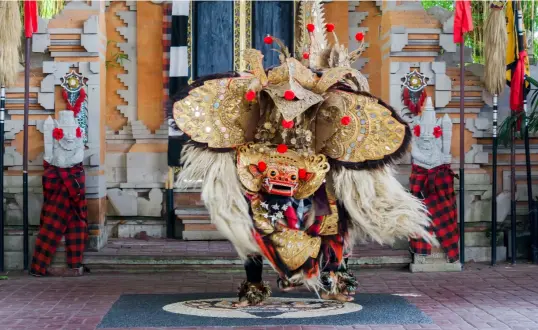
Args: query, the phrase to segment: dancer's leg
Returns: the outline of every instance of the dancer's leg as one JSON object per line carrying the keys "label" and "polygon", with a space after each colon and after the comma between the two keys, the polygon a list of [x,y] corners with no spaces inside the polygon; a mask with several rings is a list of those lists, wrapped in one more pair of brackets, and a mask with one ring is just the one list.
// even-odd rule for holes
{"label": "dancer's leg", "polygon": [[348,272],[348,257],[341,259],[330,249],[328,257],[329,262],[325,266],[321,275],[321,279],[326,289],[321,294],[322,299],[331,300],[336,300],[344,302],[348,302],[354,299],[351,295],[355,294],[356,281],[352,273]]}
{"label": "dancer's leg", "polygon": [[247,280],[248,282],[253,283],[261,283],[262,281],[263,265],[263,259],[261,256],[257,255],[255,256],[251,256],[245,261],[244,266],[246,272]]}

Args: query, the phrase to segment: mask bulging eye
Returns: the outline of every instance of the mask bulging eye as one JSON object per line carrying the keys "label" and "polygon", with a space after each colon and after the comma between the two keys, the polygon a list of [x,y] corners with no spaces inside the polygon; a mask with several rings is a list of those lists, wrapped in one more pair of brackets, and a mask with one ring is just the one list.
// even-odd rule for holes
{"label": "mask bulging eye", "polygon": [[296,181],[297,180],[297,176],[295,175],[291,175],[291,177],[290,177],[292,181]]}
{"label": "mask bulging eye", "polygon": [[269,173],[270,176],[272,177],[276,177],[277,175],[277,171],[275,170],[271,170]]}

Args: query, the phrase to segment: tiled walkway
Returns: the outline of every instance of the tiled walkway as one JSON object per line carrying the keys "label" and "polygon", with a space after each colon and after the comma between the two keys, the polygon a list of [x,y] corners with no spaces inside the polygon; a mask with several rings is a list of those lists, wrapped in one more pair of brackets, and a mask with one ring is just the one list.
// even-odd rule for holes
{"label": "tiled walkway", "polygon": [[[435,325],[412,325],[339,327],[338,329],[531,329],[538,330],[538,266],[520,264],[515,267],[502,265],[492,268],[485,265],[468,264],[465,271],[461,273],[412,274],[404,271],[370,269],[357,272],[361,292],[378,293],[395,293],[402,294],[434,320]],[[86,277],[65,279],[57,278],[34,278],[19,274],[9,274],[9,280],[0,281],[0,329],[75,329],[86,330],[95,329],[116,299],[123,293],[170,293],[225,292],[234,293],[244,274],[236,270],[227,271],[223,268],[207,268],[203,271],[197,268],[169,273],[139,274],[92,274]],[[287,327],[259,327],[242,329],[292,330],[311,329],[337,329],[336,327],[308,326]],[[274,275],[266,279],[274,282]]]}

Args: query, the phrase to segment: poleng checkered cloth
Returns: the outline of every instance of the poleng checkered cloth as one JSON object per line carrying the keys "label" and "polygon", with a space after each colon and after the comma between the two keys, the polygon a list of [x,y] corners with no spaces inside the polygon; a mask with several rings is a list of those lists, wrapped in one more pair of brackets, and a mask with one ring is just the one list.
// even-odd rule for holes
{"label": "poleng checkered cloth", "polygon": [[59,168],[44,162],[44,173],[42,178],[44,199],[40,220],[40,229],[37,236],[34,254],[32,260],[31,271],[36,274],[45,275],[52,258],[61,239],[65,234],[66,261],[70,269],[82,267],[83,253],[85,249],[88,236],[87,229],[87,202],[85,196],[85,173],[82,163],[71,168]]}
{"label": "poleng checkered cloth", "polygon": [[[442,165],[429,170],[413,164],[410,179],[410,190],[415,197],[423,198],[432,219],[432,224],[429,229],[430,233],[434,233],[440,244],[444,250],[450,262],[455,262],[459,260],[459,235],[457,219],[457,209],[456,198],[454,190],[454,174],[449,165]],[[416,254],[423,255],[431,255],[431,245],[421,239],[411,239],[410,243],[411,251]]]}

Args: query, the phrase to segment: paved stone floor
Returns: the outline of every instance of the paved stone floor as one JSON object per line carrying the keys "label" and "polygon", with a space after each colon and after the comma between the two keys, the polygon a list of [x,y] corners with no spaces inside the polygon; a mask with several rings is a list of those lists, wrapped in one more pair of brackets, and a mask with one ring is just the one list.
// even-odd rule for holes
{"label": "paved stone floor", "polygon": [[[339,327],[315,326],[271,327],[244,327],[235,329],[283,330],[330,329],[486,329],[538,329],[538,266],[522,264],[514,267],[500,265],[494,268],[478,264],[467,264],[464,273],[440,273],[414,274],[404,271],[381,269],[369,269],[357,272],[361,292],[376,293],[397,293],[403,295],[433,319],[435,325],[392,325]],[[183,270],[171,273],[129,274],[96,273],[80,278],[35,278],[20,274],[8,274],[9,280],[0,281],[0,330],[19,329],[75,329],[86,330],[95,329],[105,314],[120,295],[126,293],[163,293],[234,292],[244,275],[239,269],[211,267],[213,268]],[[265,278],[274,283],[274,274]]]}

